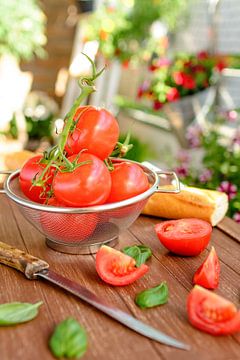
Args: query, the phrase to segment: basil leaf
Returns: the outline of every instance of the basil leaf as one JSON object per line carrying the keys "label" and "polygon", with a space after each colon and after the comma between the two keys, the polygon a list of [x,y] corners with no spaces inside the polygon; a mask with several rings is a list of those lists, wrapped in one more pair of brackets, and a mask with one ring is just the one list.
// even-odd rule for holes
{"label": "basil leaf", "polygon": [[86,333],[84,329],[75,319],[70,317],[66,319],[56,326],[55,330],[49,341],[49,346],[51,350],[55,357],[59,358],[64,357],[75,359],[79,358],[86,352],[87,346],[87,337]]}
{"label": "basil leaf", "polygon": [[17,324],[29,321],[36,317],[38,313],[38,308],[44,303],[40,301],[34,304],[28,303],[17,302],[5,303],[0,305],[0,326],[5,326]]}
{"label": "basil leaf", "polygon": [[132,246],[126,247],[122,250],[122,252],[135,259],[136,263],[136,267],[140,267],[143,264],[151,257],[152,253],[151,249],[148,247],[144,245],[136,245]]}
{"label": "basil leaf", "polygon": [[155,287],[145,290],[138,294],[135,298],[135,303],[141,308],[149,308],[160,305],[165,304],[168,300],[168,287],[166,282],[162,282],[161,284]]}

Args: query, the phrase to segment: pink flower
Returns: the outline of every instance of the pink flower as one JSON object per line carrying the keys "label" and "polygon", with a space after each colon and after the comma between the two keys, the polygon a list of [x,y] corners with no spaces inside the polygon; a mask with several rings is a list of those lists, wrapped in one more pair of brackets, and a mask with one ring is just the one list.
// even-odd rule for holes
{"label": "pink flower", "polygon": [[156,100],[155,100],[153,104],[153,108],[154,110],[158,110],[162,108],[163,105],[160,101]]}
{"label": "pink flower", "polygon": [[209,169],[204,169],[200,175],[199,177],[199,181],[202,183],[204,183],[210,180],[211,180],[212,176],[212,171]]}
{"label": "pink flower", "polygon": [[181,163],[185,163],[185,164],[189,163],[189,162],[191,159],[189,152],[186,150],[180,150],[177,155],[177,160]]}
{"label": "pink flower", "polygon": [[180,97],[180,95],[177,89],[175,88],[170,88],[167,93],[166,96],[168,101],[170,102],[178,100]]}
{"label": "pink flower", "polygon": [[240,130],[236,130],[235,134],[233,138],[233,144],[235,144],[240,145]]}
{"label": "pink flower", "polygon": [[186,134],[186,138],[188,141],[190,147],[192,148],[196,148],[200,146],[201,144],[202,129],[197,125],[193,126],[188,127]]}
{"label": "pink flower", "polygon": [[149,67],[149,70],[152,72],[160,68],[164,67],[168,67],[170,64],[171,63],[169,59],[165,58],[161,58],[156,60],[154,62],[154,59],[152,63]]}
{"label": "pink flower", "polygon": [[180,179],[183,179],[188,175],[189,171],[187,164],[182,164],[182,165],[176,168],[175,171],[177,175],[178,175]]}
{"label": "pink flower", "polygon": [[240,223],[240,211],[236,212],[233,216],[233,219],[238,223]]}
{"label": "pink flower", "polygon": [[218,191],[225,192],[228,196],[229,200],[233,199],[236,196],[237,192],[237,186],[228,181],[223,181],[217,189]]}
{"label": "pink flower", "polygon": [[236,122],[236,121],[238,118],[238,113],[234,110],[230,110],[232,111],[228,111],[226,114],[227,118],[229,121],[230,122]]}

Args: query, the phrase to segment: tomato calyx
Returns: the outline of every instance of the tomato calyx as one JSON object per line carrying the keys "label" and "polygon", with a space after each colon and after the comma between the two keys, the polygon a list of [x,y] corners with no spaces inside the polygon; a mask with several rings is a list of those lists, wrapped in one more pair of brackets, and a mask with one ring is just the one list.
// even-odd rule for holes
{"label": "tomato calyx", "polygon": [[111,155],[111,157],[116,157],[121,158],[125,156],[128,152],[128,151],[132,149],[133,145],[134,144],[129,144],[130,140],[131,134],[129,131],[126,137],[126,138],[123,143],[119,142],[117,142]]}

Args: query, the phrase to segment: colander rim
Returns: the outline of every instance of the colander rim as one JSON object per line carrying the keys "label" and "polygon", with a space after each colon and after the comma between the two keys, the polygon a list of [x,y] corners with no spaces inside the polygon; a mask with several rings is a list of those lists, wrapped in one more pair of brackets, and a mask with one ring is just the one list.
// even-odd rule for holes
{"label": "colander rim", "polygon": [[56,207],[42,204],[34,202],[28,199],[23,198],[17,195],[12,191],[10,186],[11,182],[17,177],[19,177],[20,169],[15,171],[9,175],[4,184],[4,190],[7,196],[16,203],[20,205],[31,209],[53,213],[69,213],[67,214],[76,213],[80,214],[83,213],[93,213],[114,210],[127,206],[132,205],[136,203],[146,199],[150,196],[157,190],[159,183],[159,177],[157,173],[153,170],[146,166],[138,162],[126,159],[114,159],[114,162],[129,162],[134,163],[138,165],[150,175],[154,177],[154,182],[150,188],[144,192],[138,195],[128,199],[121,201],[113,203],[92,206],[86,207]]}

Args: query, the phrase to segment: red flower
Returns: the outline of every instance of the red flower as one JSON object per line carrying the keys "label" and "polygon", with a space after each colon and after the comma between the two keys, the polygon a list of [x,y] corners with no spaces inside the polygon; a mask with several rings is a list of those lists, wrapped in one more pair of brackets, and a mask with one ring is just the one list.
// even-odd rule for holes
{"label": "red flower", "polygon": [[202,51],[197,54],[197,58],[200,60],[204,60],[209,58],[209,55],[207,51]]}
{"label": "red flower", "polygon": [[177,71],[173,73],[173,79],[177,85],[183,85],[184,80],[184,76],[185,74],[183,72]]}
{"label": "red flower", "polygon": [[195,81],[191,75],[187,74],[183,74],[183,82],[182,86],[186,89],[192,90],[193,89],[197,86],[196,85]]}
{"label": "red flower", "polygon": [[123,68],[128,69],[129,67],[130,61],[131,60],[127,59],[123,61],[122,64]]}
{"label": "red flower", "polygon": [[216,65],[217,70],[220,72],[229,65],[227,63],[224,59],[219,59]]}
{"label": "red flower", "polygon": [[177,89],[175,88],[170,88],[166,95],[168,101],[170,102],[178,100],[180,97],[180,95]]}
{"label": "red flower", "polygon": [[156,100],[155,100],[153,104],[153,108],[154,110],[158,110],[162,108],[163,105],[160,101]]}

